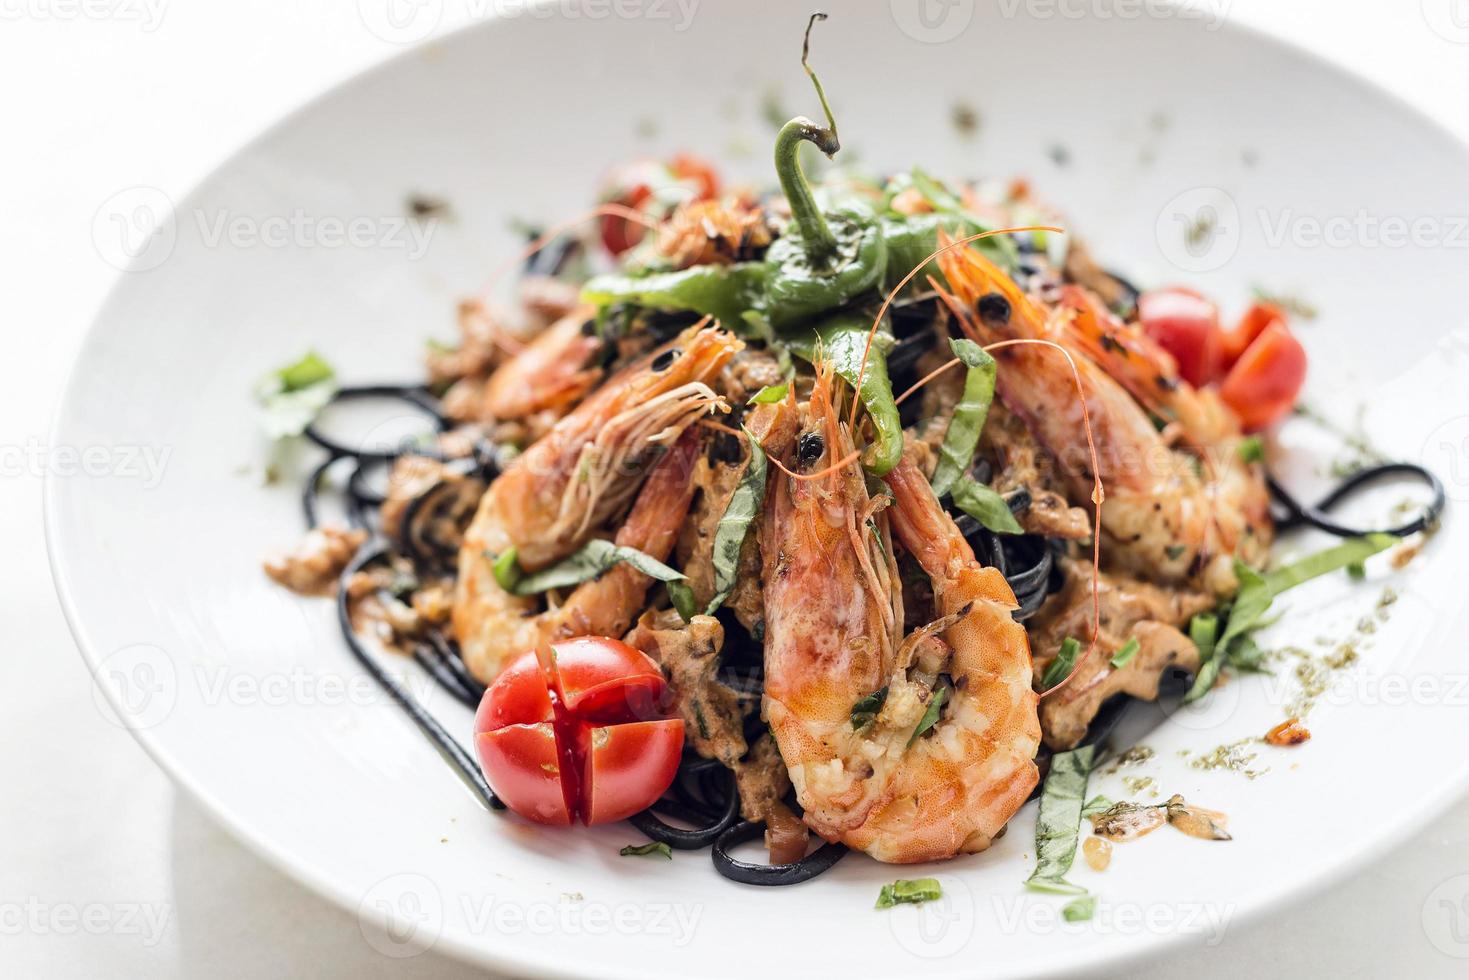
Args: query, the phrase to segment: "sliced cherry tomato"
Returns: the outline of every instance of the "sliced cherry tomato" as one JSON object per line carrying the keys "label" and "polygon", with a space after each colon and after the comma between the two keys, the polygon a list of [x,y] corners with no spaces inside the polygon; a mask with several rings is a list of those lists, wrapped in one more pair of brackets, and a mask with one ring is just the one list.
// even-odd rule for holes
{"label": "sliced cherry tomato", "polygon": [[[720,185],[716,171],[708,162],[690,154],[677,154],[667,164],[647,159],[634,161],[614,171],[607,183],[602,196],[603,200],[648,213],[651,218],[662,218],[676,200],[704,200],[718,196]],[[640,224],[618,216],[609,215],[602,218],[601,235],[604,247],[615,257],[639,244],[648,230]],[[652,199],[659,193],[681,185],[683,194],[667,196],[670,203],[660,209]]]}
{"label": "sliced cherry tomato", "polygon": [[1262,302],[1255,302],[1247,311],[1233,330],[1225,334],[1223,340],[1223,362],[1220,368],[1226,372],[1236,363],[1250,345],[1273,321],[1287,322],[1285,312],[1273,304]]}
{"label": "sliced cherry tomato", "polygon": [[648,807],[666,791],[678,769],[684,738],[683,721],[666,717],[667,684],[657,665],[641,652],[619,641],[601,637],[585,637],[554,644],[549,662],[543,665],[533,651],[516,659],[486,691],[475,717],[476,746],[483,770],[493,789],[514,812],[546,824],[567,825],[575,818],[591,824],[621,820]]}
{"label": "sliced cherry tomato", "polygon": [[1306,351],[1279,319],[1267,325],[1249,346],[1230,370],[1219,388],[1220,396],[1239,417],[1246,432],[1262,429],[1289,413],[1304,382],[1306,371]]}
{"label": "sliced cherry tomato", "polygon": [[1183,378],[1197,388],[1215,380],[1219,373],[1222,353],[1222,336],[1217,309],[1212,302],[1193,290],[1179,286],[1144,292],[1138,300],[1138,315],[1145,332],[1176,359]]}

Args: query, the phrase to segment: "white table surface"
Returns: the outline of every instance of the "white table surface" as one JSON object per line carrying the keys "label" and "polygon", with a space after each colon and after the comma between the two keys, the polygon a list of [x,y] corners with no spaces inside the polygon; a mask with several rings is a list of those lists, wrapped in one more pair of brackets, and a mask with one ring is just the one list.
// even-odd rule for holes
{"label": "white table surface", "polygon": [[[0,658],[0,976],[92,977],[469,976],[476,972],[431,952],[410,960],[386,960],[363,940],[355,916],[327,904],[253,856],[178,792],[130,738],[103,719],[51,588],[40,518],[40,463],[59,386],[90,318],[115,274],[92,246],[91,222],[99,205],[119,189],[147,183],[179,196],[238,145],[304,99],[399,49],[365,29],[358,13],[389,1],[0,0],[0,451],[0,584],[6,633]],[[1150,978],[1264,976],[1469,976],[1469,959],[1452,959],[1430,941],[1421,922],[1437,884],[1469,871],[1469,806],[1429,825],[1414,841],[1331,891],[1262,922],[1231,929],[1219,948],[1179,953],[1136,974]],[[1356,67],[1469,139],[1469,0],[1210,0],[1211,8]],[[444,8],[438,30],[450,29],[487,4],[420,0]],[[1461,955],[1469,955],[1469,896],[1460,912]]]}

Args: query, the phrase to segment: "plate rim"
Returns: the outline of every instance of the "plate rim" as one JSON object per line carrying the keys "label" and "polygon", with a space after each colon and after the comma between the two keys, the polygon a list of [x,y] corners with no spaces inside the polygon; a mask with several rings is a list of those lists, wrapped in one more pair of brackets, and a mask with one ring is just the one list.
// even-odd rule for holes
{"label": "plate rim", "polygon": [[[1411,810],[1406,809],[1359,837],[1360,845],[1339,861],[1319,861],[1284,885],[1246,895],[1229,921],[1233,928],[1247,927],[1289,902],[1321,892],[1398,847],[1449,804],[1469,795],[1468,765],[1453,777],[1442,781]],[[286,847],[253,832],[244,819],[216,800],[206,787],[175,762],[149,730],[125,723],[123,727],[168,777],[237,841],[280,873],[364,923],[384,929],[387,919],[337,887],[326,872]],[[231,144],[178,195],[178,203],[187,203],[237,159],[337,95],[451,41],[461,44],[470,33],[497,29],[506,18],[493,14],[469,20],[355,69],[301,99],[253,134]],[[428,949],[456,960],[520,976],[534,975],[569,980],[598,976],[616,980],[642,980],[648,973],[618,964],[533,956],[516,944],[482,943],[445,929]],[[1372,92],[1399,115],[1406,116],[1469,158],[1469,141],[1419,105],[1346,63],[1261,26],[1226,18],[1221,30],[1247,37],[1253,43],[1271,46]],[[1129,944],[1110,949],[1075,949],[1035,965],[1021,964],[1005,975],[1018,978],[1077,976],[1102,968],[1121,969],[1203,941],[1202,934],[1179,931],[1136,935]],[[49,470],[42,477],[42,522],[50,577],[69,632],[92,682],[117,709],[115,692],[96,681],[102,658],[90,643],[60,553],[64,534],[59,523],[61,478]],[[117,273],[94,310],[75,347],[51,415],[47,436],[51,445],[60,444],[74,400],[82,395],[82,363],[99,338],[105,314],[113,307],[118,294],[147,258],[140,255]],[[526,0],[535,6],[554,5],[559,0]],[[175,214],[180,208],[169,198]]]}

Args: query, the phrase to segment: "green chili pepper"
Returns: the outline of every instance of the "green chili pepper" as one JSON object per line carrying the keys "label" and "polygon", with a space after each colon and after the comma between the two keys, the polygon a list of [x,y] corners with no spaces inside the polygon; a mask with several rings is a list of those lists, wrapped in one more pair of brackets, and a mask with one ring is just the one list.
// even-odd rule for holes
{"label": "green chili pepper", "polygon": [[827,15],[816,13],[808,21],[802,54],[802,65],[813,82],[828,123],[825,127],[805,117],[792,118],[778,132],[774,153],[775,169],[793,216],[792,227],[767,251],[767,317],[777,328],[842,305],[860,293],[878,286],[885,267],[887,250],[876,214],[854,205],[823,213],[800,166],[799,151],[802,142],[811,142],[830,158],[841,148],[836,124],[820,82],[808,62],[811,27]]}
{"label": "green chili pepper", "polygon": [[809,326],[784,331],[778,336],[794,354],[809,362],[814,361],[819,347],[822,360],[855,389],[872,422],[876,437],[863,462],[870,472],[878,476],[886,474],[901,458],[903,447],[902,426],[887,370],[886,355],[895,342],[890,332],[881,328],[873,338],[865,369],[859,383],[858,376],[871,327],[871,320],[858,312],[843,312]]}
{"label": "green chili pepper", "polygon": [[665,310],[688,310],[711,316],[729,329],[739,332],[745,327],[744,313],[760,307],[767,268],[760,262],[746,262],[728,266],[702,265],[678,271],[653,273],[645,275],[609,274],[595,277],[586,284],[582,293],[583,301],[600,306],[616,303],[625,303]]}

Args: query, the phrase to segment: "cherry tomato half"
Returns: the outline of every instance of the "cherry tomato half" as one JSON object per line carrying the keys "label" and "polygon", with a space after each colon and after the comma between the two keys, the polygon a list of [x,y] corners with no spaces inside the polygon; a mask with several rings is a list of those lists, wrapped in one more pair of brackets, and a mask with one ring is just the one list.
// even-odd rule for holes
{"label": "cherry tomato half", "polygon": [[[650,217],[661,218],[651,199],[659,192],[680,186],[684,193],[669,196],[669,202],[681,199],[693,201],[711,199],[719,194],[719,181],[715,169],[701,158],[688,154],[677,154],[665,164],[655,160],[637,160],[613,172],[602,195],[604,200],[636,210],[649,212]],[[648,230],[640,224],[615,215],[606,215],[601,220],[601,234],[603,245],[611,255],[617,256],[640,243]]]}
{"label": "cherry tomato half", "polygon": [[1224,334],[1222,371],[1227,372],[1238,360],[1259,335],[1273,322],[1278,321],[1286,324],[1286,316],[1283,310],[1273,304],[1262,302],[1255,302],[1246,312],[1234,329]]}
{"label": "cherry tomato half", "polygon": [[1138,316],[1145,333],[1172,355],[1178,363],[1181,376],[1196,388],[1211,382],[1219,375],[1222,353],[1222,333],[1217,309],[1212,302],[1193,290],[1180,287],[1171,287],[1142,293],[1138,302]]}
{"label": "cherry tomato half", "polygon": [[565,826],[577,819],[590,825],[622,820],[646,808],[665,792],[677,772],[684,740],[683,721],[665,716],[667,685],[658,667],[646,655],[615,639],[584,637],[552,645],[550,663],[542,664],[533,651],[518,657],[487,690],[476,713],[475,742],[483,770],[492,787],[510,809],[537,822]]}
{"label": "cherry tomato half", "polygon": [[1304,382],[1306,371],[1306,352],[1280,319],[1267,324],[1229,371],[1219,389],[1220,396],[1239,417],[1246,431],[1255,431],[1266,427],[1289,413]]}

